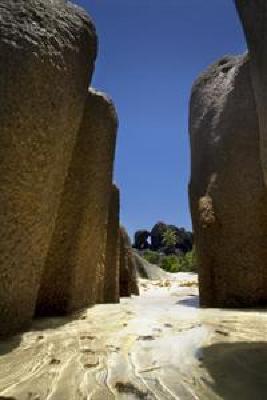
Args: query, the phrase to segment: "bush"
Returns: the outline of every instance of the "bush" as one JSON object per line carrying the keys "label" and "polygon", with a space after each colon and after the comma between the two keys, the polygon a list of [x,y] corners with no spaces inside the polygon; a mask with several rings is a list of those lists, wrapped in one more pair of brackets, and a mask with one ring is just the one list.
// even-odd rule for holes
{"label": "bush", "polygon": [[181,271],[184,272],[198,272],[197,260],[196,255],[195,248],[193,248],[192,251],[189,252],[185,254],[186,255],[181,258]]}
{"label": "bush", "polygon": [[197,272],[197,264],[195,250],[194,248],[191,252],[189,252],[183,256],[177,256],[173,255],[164,257],[161,262],[160,267],[165,270],[165,271],[174,273],[177,272]]}
{"label": "bush", "polygon": [[173,272],[178,272],[178,266],[179,268],[178,261],[178,257],[174,255],[170,255],[163,258],[161,262],[160,267],[165,270],[165,271],[175,273]]}
{"label": "bush", "polygon": [[148,250],[144,252],[143,257],[146,261],[152,264],[159,265],[160,261],[160,254],[158,252],[150,251],[152,250]]}

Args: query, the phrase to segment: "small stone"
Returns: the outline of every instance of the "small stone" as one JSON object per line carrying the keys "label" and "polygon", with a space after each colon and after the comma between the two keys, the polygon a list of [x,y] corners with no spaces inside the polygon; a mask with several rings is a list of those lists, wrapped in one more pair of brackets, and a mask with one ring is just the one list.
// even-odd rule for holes
{"label": "small stone", "polygon": [[59,365],[61,361],[58,359],[53,358],[52,360],[51,358],[50,364],[53,365]]}

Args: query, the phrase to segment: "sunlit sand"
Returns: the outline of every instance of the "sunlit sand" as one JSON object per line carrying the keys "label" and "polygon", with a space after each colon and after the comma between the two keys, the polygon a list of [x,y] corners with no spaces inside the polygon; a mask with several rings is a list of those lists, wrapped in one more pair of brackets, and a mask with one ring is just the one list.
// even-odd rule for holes
{"label": "sunlit sand", "polygon": [[193,274],[176,274],[162,280],[152,281],[140,280],[141,296],[122,300],[120,305],[98,305],[70,318],[62,318],[44,319],[35,321],[30,331],[0,344],[0,377],[1,399],[38,400],[89,399],[97,400],[114,399],[204,399],[250,400],[255,399],[263,399],[267,392],[267,314],[263,311],[238,311],[198,309],[197,277]]}

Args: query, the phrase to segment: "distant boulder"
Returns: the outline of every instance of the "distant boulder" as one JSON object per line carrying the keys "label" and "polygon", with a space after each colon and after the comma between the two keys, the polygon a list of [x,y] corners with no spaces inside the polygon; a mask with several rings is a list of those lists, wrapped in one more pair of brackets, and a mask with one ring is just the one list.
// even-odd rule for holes
{"label": "distant boulder", "polygon": [[[180,252],[184,254],[192,250],[193,244],[193,234],[187,231],[183,228],[179,228],[174,225],[169,225],[162,222],[158,222],[153,228],[151,232],[151,246],[154,251],[162,251],[166,254],[175,253],[176,251]],[[176,233],[176,243],[174,249],[166,248],[164,241],[164,235],[167,230],[170,230]]]}
{"label": "distant boulder", "polygon": [[168,230],[168,225],[163,222],[159,221],[161,222],[157,222],[152,229],[151,234],[151,245],[152,249],[156,251],[164,247],[163,241],[163,237],[164,233]]}
{"label": "distant boulder", "polygon": [[134,258],[136,269],[137,277],[142,279],[155,280],[164,280],[169,278],[170,274],[162,269],[158,266],[150,263],[146,260],[135,250],[133,250],[132,253]]}
{"label": "distant boulder", "polygon": [[181,252],[186,253],[192,250],[193,244],[193,236],[192,232],[187,231],[183,228],[181,228],[176,231],[177,238],[176,249],[180,250]]}
{"label": "distant boulder", "polygon": [[150,237],[150,232],[149,232],[146,230],[139,230],[135,233],[134,238],[134,245],[133,247],[139,250],[144,250],[149,248],[150,246],[148,242],[148,238]]}

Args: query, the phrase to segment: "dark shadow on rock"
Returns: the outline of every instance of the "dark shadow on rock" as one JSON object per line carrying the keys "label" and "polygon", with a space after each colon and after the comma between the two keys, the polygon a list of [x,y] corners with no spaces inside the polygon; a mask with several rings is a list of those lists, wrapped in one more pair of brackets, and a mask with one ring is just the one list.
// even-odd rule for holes
{"label": "dark shadow on rock", "polygon": [[[17,335],[7,338],[0,338],[0,356],[3,356],[8,353],[12,351],[20,345],[21,341],[21,335]],[[0,399],[1,400],[1,397]]]}
{"label": "dark shadow on rock", "polygon": [[267,342],[239,342],[237,343],[221,343],[212,345],[201,349],[202,355],[202,367],[207,370],[211,378],[211,382],[205,382],[213,391],[225,400],[263,400],[267,398]]}
{"label": "dark shadow on rock", "polygon": [[175,304],[183,305],[189,307],[195,308],[199,308],[199,296],[197,295],[190,295],[192,296],[188,297],[182,299],[176,302],[178,303]]}
{"label": "dark shadow on rock", "polygon": [[72,314],[60,316],[54,316],[36,317],[33,321],[31,326],[29,327],[28,332],[34,331],[38,331],[50,329],[55,329],[60,328],[60,327],[78,320],[82,320],[87,319],[84,317],[89,307],[88,308],[80,310]]}

